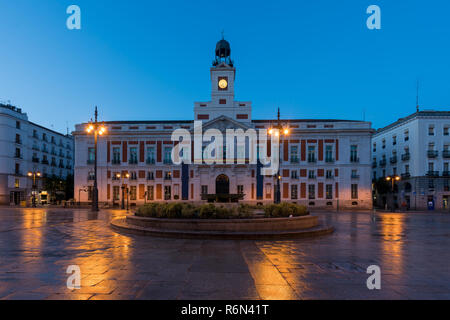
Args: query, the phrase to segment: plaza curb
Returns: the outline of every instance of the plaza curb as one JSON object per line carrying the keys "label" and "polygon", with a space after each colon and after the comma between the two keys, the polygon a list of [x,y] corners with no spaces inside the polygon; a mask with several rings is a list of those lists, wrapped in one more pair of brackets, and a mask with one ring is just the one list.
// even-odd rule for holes
{"label": "plaza curb", "polygon": [[332,226],[319,225],[312,228],[297,230],[262,232],[228,232],[206,231],[186,231],[149,228],[132,225],[126,222],[126,218],[116,218],[110,222],[110,226],[115,230],[133,234],[165,238],[194,239],[243,240],[272,240],[289,239],[308,238],[328,235],[334,232],[335,228]]}

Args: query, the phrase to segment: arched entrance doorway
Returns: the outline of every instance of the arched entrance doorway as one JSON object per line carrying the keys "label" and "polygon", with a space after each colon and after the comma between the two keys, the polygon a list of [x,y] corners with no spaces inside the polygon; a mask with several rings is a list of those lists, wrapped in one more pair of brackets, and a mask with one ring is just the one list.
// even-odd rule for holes
{"label": "arched entrance doorway", "polygon": [[223,175],[219,175],[216,179],[216,194],[227,195],[229,194],[229,180],[228,176],[221,174]]}

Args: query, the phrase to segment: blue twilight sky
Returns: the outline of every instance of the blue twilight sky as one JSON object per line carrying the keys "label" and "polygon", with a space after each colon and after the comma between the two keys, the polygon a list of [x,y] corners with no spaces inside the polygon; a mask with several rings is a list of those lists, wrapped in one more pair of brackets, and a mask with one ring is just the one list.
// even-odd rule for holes
{"label": "blue twilight sky", "polygon": [[[416,81],[420,80],[420,103],[423,109],[450,110],[450,0],[367,0],[223,1],[192,1],[18,0],[0,0],[0,99],[22,107],[32,121],[65,133],[67,123],[72,131],[73,125],[91,119],[94,104],[100,106],[100,120],[162,120],[193,119],[193,102],[210,100],[210,69],[216,43],[221,37],[221,31],[225,29],[225,38],[230,42],[237,72],[236,85],[236,99],[253,101],[253,119],[275,118],[277,105],[281,107],[283,118],[333,118],[362,120],[363,116],[377,128],[415,111]],[[66,9],[72,3],[81,7],[82,30],[72,32],[66,28]],[[366,8],[372,4],[380,5],[382,15],[382,30],[368,30]]]}

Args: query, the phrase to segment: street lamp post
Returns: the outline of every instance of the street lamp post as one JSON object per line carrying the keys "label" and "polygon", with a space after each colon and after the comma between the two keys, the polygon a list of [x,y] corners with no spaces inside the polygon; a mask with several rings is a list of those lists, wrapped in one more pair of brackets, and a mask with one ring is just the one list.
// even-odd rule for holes
{"label": "street lamp post", "polygon": [[400,176],[396,175],[391,175],[393,176],[388,176],[387,175],[386,180],[391,182],[391,184],[392,200],[391,207],[393,212],[395,212],[394,194],[395,188],[395,182],[401,180]]}
{"label": "street lamp post", "polygon": [[41,173],[39,172],[30,172],[32,171],[28,172],[28,176],[33,179],[32,190],[32,207],[36,207],[36,195],[35,197],[36,189],[36,179],[41,176]]}
{"label": "street lamp post", "polygon": [[97,176],[97,151],[98,135],[102,135],[105,133],[106,129],[104,125],[97,122],[98,115],[97,106],[95,108],[95,121],[93,122],[91,121],[88,125],[86,130],[88,134],[94,133],[94,151],[95,149],[94,156],[94,181],[93,192],[92,211],[96,212],[99,211],[98,206],[98,199]]}
{"label": "street lamp post", "polygon": [[[273,135],[273,133],[276,137],[280,137],[281,135],[288,136],[290,132],[289,128],[283,126],[280,120],[280,108],[278,108],[277,120],[277,124],[271,128],[269,130],[269,135]],[[274,201],[275,204],[279,204],[281,201],[281,175],[280,171],[281,163],[281,144],[279,143],[278,153],[279,159],[278,157],[279,162],[278,166],[277,175],[276,179],[277,179],[276,189]]]}

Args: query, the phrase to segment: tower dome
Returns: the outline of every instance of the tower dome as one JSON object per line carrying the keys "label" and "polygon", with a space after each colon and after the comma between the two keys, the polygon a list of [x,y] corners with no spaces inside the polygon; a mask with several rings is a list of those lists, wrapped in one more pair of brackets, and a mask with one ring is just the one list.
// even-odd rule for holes
{"label": "tower dome", "polygon": [[230,56],[231,52],[231,50],[229,42],[223,39],[218,42],[217,41],[215,52],[216,57],[222,58],[226,58]]}
{"label": "tower dome", "polygon": [[221,40],[217,42],[215,50],[215,58],[212,65],[216,67],[223,64],[224,63],[230,67],[233,67],[233,62],[230,57],[231,53],[231,50],[230,43],[224,39],[222,34],[222,38]]}

